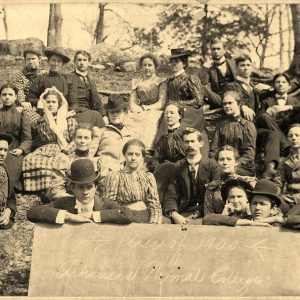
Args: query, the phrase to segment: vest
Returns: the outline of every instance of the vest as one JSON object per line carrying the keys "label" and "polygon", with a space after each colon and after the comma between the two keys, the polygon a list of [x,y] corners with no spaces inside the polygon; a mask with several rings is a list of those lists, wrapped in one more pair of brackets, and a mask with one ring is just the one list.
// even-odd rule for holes
{"label": "vest", "polygon": [[226,73],[224,77],[218,67],[216,67],[217,74],[219,86],[220,91],[222,91],[224,87],[227,83],[235,81],[232,73],[227,62],[226,63]]}

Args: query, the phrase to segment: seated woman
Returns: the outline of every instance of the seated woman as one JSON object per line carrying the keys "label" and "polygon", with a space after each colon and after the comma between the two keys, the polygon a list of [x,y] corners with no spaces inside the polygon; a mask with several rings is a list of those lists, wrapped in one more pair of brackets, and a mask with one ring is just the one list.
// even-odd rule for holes
{"label": "seated woman", "polygon": [[0,131],[12,135],[12,141],[9,145],[9,152],[5,162],[11,167],[11,173],[14,177],[13,181],[16,182],[16,187],[21,188],[19,184],[18,184],[22,169],[22,163],[24,155],[28,154],[31,148],[32,142],[31,129],[28,116],[26,112],[17,110],[15,106],[15,102],[17,98],[17,93],[18,91],[14,85],[8,83],[2,85],[0,89],[1,103],[2,101],[3,106],[0,110]]}
{"label": "seated woman", "polygon": [[[130,109],[126,123],[130,131],[144,142],[147,150],[153,150],[153,144],[158,128],[159,123],[166,100],[166,84],[164,80],[156,75],[155,71],[158,66],[158,60],[153,54],[149,53],[142,56],[139,61],[141,69],[143,73],[143,78],[134,78],[132,81],[132,89],[130,97],[129,107]],[[145,122],[147,123],[145,127]]]}
{"label": "seated woman", "polygon": [[[203,225],[215,225],[238,226],[243,226],[247,225],[252,226],[270,226],[269,224],[264,222],[263,220],[268,217],[282,215],[281,211],[277,208],[280,206],[281,200],[277,193],[276,185],[271,181],[264,179],[258,181],[254,189],[245,181],[238,179],[229,179],[222,187],[221,192],[223,200],[226,204],[222,214],[210,214],[205,216],[203,220]],[[250,207],[248,206],[250,201]]]}
{"label": "seated woman", "polygon": [[22,168],[24,181],[24,189],[27,191],[41,191],[47,189],[51,184],[53,172],[53,165],[57,156],[59,155],[61,151],[67,148],[69,143],[73,137],[74,131],[77,124],[76,120],[73,118],[67,118],[68,105],[62,93],[54,87],[48,89],[41,95],[40,99],[43,104],[44,116],[40,118],[36,125],[36,130],[39,138],[44,145],[27,155],[24,159]]}
{"label": "seated woman", "polygon": [[182,135],[183,129],[181,126],[180,122],[184,115],[184,108],[180,107],[176,104],[169,103],[166,107],[164,113],[164,119],[168,127],[168,133],[160,137],[155,147],[155,151],[154,156],[160,164],[166,161],[176,162],[184,158],[186,154],[185,153],[183,145],[183,139]]}
{"label": "seated woman", "polygon": [[239,164],[240,158],[239,154],[237,150],[231,146],[226,145],[219,148],[217,154],[217,161],[220,167],[220,180],[214,181],[207,184],[205,197],[204,204],[204,215],[215,213],[220,213],[223,211],[225,202],[223,202],[221,194],[221,187],[227,180],[232,179],[239,179],[243,180],[249,184],[254,187],[256,183],[256,178],[249,176],[243,176],[239,174],[239,169],[237,168]]}
{"label": "seated woman", "polygon": [[[208,148],[209,148],[207,134],[203,127],[205,122],[203,109],[204,101],[204,91],[200,81],[197,77],[187,74],[185,70],[188,68],[188,59],[191,53],[181,48],[177,49],[171,49],[171,56],[169,56],[170,65],[174,76],[167,80],[167,98],[169,102],[175,102],[180,107],[185,108],[184,118],[181,121],[181,126],[184,128],[188,126],[196,129],[201,132],[204,141],[204,145],[202,153],[207,158]],[[167,133],[166,123],[161,122],[156,139],[157,142],[162,135]]]}
{"label": "seated woman", "polygon": [[52,182],[47,194],[51,199],[58,198],[66,196],[70,196],[71,189],[69,183],[66,179],[67,178],[66,174],[70,169],[72,162],[78,159],[86,157],[93,161],[95,170],[99,173],[100,179],[107,175],[108,171],[108,168],[105,168],[100,158],[98,157],[94,157],[97,148],[92,149],[93,142],[97,147],[99,143],[99,138],[98,134],[99,128],[97,127],[93,127],[89,124],[82,123],[76,126],[74,134],[74,138],[75,150],[69,154],[61,153],[57,156],[55,161],[53,165],[53,169]]}
{"label": "seated woman", "polygon": [[154,223],[158,224],[162,222],[162,212],[161,205],[159,200],[155,178],[152,173],[144,171],[143,166],[145,154],[145,146],[139,139],[131,139],[123,146],[123,152],[125,159],[125,168],[116,172],[110,172],[107,176],[105,182],[103,198],[109,202],[117,202],[122,207],[127,207],[133,211],[134,218],[134,222],[141,223]]}
{"label": "seated woman", "polygon": [[257,135],[255,125],[251,122],[246,120],[241,117],[241,98],[240,94],[234,91],[229,91],[224,94],[223,106],[225,114],[225,118],[217,125],[212,139],[210,152],[209,155],[210,158],[215,158],[219,147],[226,145],[230,145],[237,149],[241,158],[240,157],[239,165],[237,168],[238,174],[248,176],[255,176],[255,160],[256,138]]}

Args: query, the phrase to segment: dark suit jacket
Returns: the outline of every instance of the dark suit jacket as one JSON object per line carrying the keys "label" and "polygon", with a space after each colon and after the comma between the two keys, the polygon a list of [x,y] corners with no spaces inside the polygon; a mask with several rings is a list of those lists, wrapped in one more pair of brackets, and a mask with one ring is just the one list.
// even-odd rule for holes
{"label": "dark suit jacket", "polygon": [[[191,197],[191,188],[188,165],[187,161],[188,160],[184,159],[180,161],[176,167],[175,176],[171,180],[164,198],[163,201],[163,208],[165,213],[174,210],[178,211],[179,213],[183,212],[188,208]],[[204,196],[206,188],[205,185],[211,181],[218,180],[220,176],[220,172],[218,164],[214,160],[201,158],[202,159],[199,165],[197,176],[200,190],[200,194],[203,195],[203,203],[204,201]]]}
{"label": "dark suit jacket", "polygon": [[[74,105],[75,108],[78,108],[78,97],[79,89],[83,89],[84,85],[80,76],[74,71],[66,75],[69,85],[72,86],[71,93],[70,97],[72,98]],[[104,111],[103,106],[98,93],[96,85],[91,75],[88,73],[87,77],[89,81],[91,90],[91,97],[89,103],[89,108],[96,111],[100,112],[103,117],[104,115]]]}
{"label": "dark suit jacket", "polygon": [[[216,68],[217,68],[214,64],[213,66],[209,68],[203,67],[201,68],[199,76],[202,84],[205,85],[209,84],[210,82],[210,87],[213,92],[217,93],[220,91],[220,87],[218,81],[218,77]],[[230,59],[227,59],[226,57],[226,62],[228,67],[232,74],[234,78],[235,80],[236,78],[236,67],[234,62]]]}

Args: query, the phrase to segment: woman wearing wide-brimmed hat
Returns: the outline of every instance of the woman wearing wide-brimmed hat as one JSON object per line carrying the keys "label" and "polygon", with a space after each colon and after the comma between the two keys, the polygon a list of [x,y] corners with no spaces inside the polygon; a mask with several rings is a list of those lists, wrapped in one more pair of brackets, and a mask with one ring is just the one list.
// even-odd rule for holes
{"label": "woman wearing wide-brimmed hat", "polygon": [[[171,55],[169,56],[169,60],[173,74],[173,76],[167,79],[167,102],[174,102],[181,107],[185,107],[185,115],[181,122],[182,128],[189,127],[195,128],[201,132],[204,139],[204,146],[202,152],[203,156],[207,156],[208,148],[208,140],[204,125],[204,114],[203,110],[204,102],[204,91],[200,81],[196,76],[191,75],[186,72],[188,65],[188,60],[191,55],[191,52],[183,48],[177,48],[175,49],[171,49]],[[156,141],[162,135],[166,133],[167,131],[165,122],[161,122],[158,132]]]}
{"label": "woman wearing wide-brimmed hat", "polygon": [[29,89],[28,99],[32,106],[37,106],[40,95],[44,92],[46,88],[50,88],[54,86],[62,93],[68,102],[70,110],[72,108],[73,102],[72,96],[72,92],[70,91],[70,87],[66,78],[64,74],[62,74],[62,66],[70,61],[70,59],[64,52],[63,48],[59,47],[54,47],[52,48],[46,48],[44,51],[44,55],[48,58],[48,62],[49,70],[45,75],[38,76],[33,82]]}

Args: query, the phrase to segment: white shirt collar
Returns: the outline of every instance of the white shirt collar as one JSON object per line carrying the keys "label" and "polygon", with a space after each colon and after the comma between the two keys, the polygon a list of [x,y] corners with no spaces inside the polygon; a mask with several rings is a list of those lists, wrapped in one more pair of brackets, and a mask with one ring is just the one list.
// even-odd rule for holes
{"label": "white shirt collar", "polygon": [[89,203],[90,204],[85,205],[81,203],[81,202],[76,199],[76,203],[75,208],[78,209],[78,213],[81,213],[81,211],[83,208],[87,208],[89,212],[93,212],[94,204],[94,200]]}
{"label": "white shirt collar", "polygon": [[226,61],[226,59],[224,55],[219,61],[214,61],[215,63],[220,64]]}
{"label": "white shirt collar", "polygon": [[170,130],[173,130],[179,128],[180,127],[180,123],[179,122],[177,123],[172,126],[168,126],[169,131]]}
{"label": "white shirt collar", "polygon": [[173,76],[177,77],[182,74],[185,73],[185,70],[183,69],[179,71],[173,74],[175,75]]}
{"label": "white shirt collar", "polygon": [[250,85],[250,78],[246,78],[239,76],[235,77],[238,78],[236,79],[248,85]]}
{"label": "white shirt collar", "polygon": [[86,77],[88,75],[88,71],[84,72],[82,72],[76,69],[75,72],[83,77]]}

